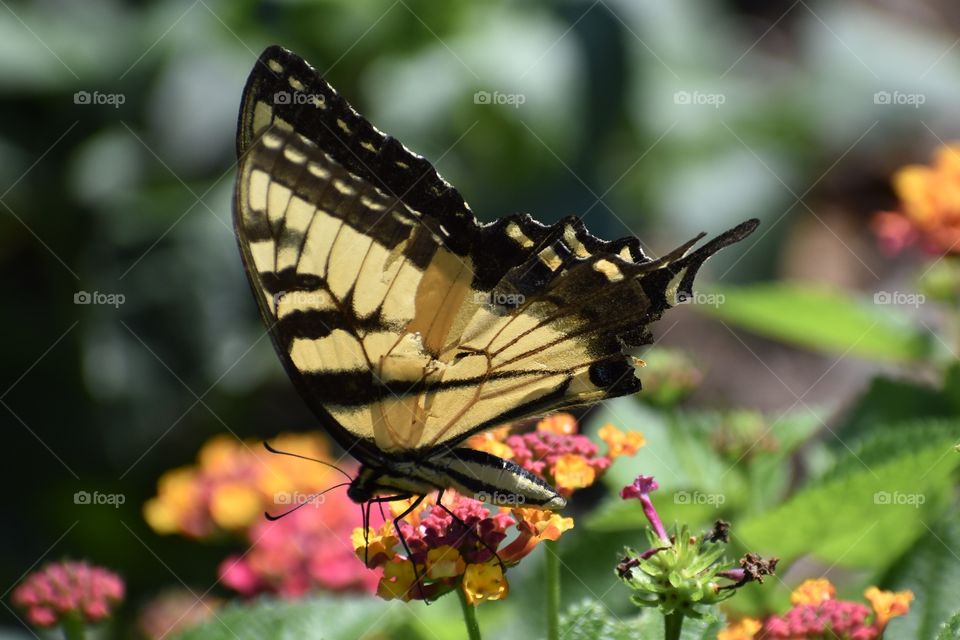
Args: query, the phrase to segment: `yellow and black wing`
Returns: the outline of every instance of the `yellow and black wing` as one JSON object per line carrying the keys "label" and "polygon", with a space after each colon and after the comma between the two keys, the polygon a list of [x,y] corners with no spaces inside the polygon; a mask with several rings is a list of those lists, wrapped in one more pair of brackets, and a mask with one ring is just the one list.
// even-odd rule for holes
{"label": "yellow and black wing", "polygon": [[244,262],[263,316],[290,377],[333,436],[363,460],[364,454],[414,452],[453,446],[472,433],[508,421],[639,391],[631,349],[650,342],[649,325],[691,288],[696,270],[713,252],[750,234],[757,222],[747,222],[690,253],[694,240],[656,261],[644,256],[635,237],[608,242],[592,237],[575,217],[546,227],[525,215],[508,216],[486,226],[478,223],[461,196],[424,160],[362,118],[304,60],[280,47],[265,50],[247,84],[240,119],[235,224]]}

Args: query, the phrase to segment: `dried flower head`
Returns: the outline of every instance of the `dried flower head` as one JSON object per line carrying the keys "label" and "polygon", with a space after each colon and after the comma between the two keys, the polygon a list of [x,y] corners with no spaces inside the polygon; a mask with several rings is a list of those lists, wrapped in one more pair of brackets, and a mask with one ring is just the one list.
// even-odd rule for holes
{"label": "dried flower head", "polygon": [[39,570],[28,575],[14,591],[12,598],[14,604],[24,609],[30,622],[38,627],[53,627],[69,618],[94,624],[108,617],[116,605],[123,600],[125,588],[119,576],[109,570],[91,565],[85,562],[65,561],[48,564]]}

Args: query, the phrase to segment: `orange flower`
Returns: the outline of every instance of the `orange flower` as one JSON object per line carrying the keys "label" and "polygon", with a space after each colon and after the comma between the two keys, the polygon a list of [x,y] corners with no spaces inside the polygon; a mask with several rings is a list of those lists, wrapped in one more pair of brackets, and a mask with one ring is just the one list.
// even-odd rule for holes
{"label": "orange flower", "polygon": [[510,511],[516,520],[520,535],[499,553],[504,562],[515,563],[528,554],[541,542],[546,540],[555,541],[565,532],[574,527],[574,520],[549,511],[531,508],[517,508]]}
{"label": "orange flower", "polygon": [[633,456],[646,444],[645,438],[641,432],[623,432],[615,426],[611,424],[607,424],[599,430],[598,435],[608,446],[608,457],[614,459],[622,455]]}
{"label": "orange flower", "polygon": [[793,605],[816,605],[826,600],[832,600],[835,596],[835,588],[829,580],[821,578],[819,579],[809,579],[805,581],[794,590],[791,594],[790,600]]}
{"label": "orange flower", "polygon": [[752,640],[762,627],[762,623],[758,620],[753,618],[744,618],[732,622],[724,629],[718,633],[717,640]]}
{"label": "orange flower", "polygon": [[567,413],[559,412],[546,417],[540,420],[537,425],[537,430],[553,433],[560,435],[573,435],[578,432],[578,428],[576,420],[573,416]]}
{"label": "orange flower", "polygon": [[506,425],[470,437],[466,443],[468,447],[478,450],[484,451],[498,457],[505,459],[513,459],[513,451],[504,441],[510,433],[510,426]]}
{"label": "orange flower", "polygon": [[572,454],[565,454],[556,459],[553,468],[553,476],[558,488],[573,490],[587,487],[593,484],[597,476],[596,471],[583,456]]}
{"label": "orange flower", "polygon": [[891,618],[905,615],[909,612],[910,604],[914,597],[911,591],[892,592],[888,591],[883,591],[874,586],[867,588],[864,594],[874,610],[876,618],[875,623],[879,629],[883,629]]}
{"label": "orange flower", "polygon": [[[874,222],[874,227],[882,242],[893,251],[909,242],[911,234],[919,235],[922,245],[932,253],[960,253],[960,142],[942,146],[935,151],[931,165],[908,165],[896,172],[892,180],[894,189],[901,203],[900,212],[880,212]],[[910,226],[898,224],[892,216],[904,217]]]}

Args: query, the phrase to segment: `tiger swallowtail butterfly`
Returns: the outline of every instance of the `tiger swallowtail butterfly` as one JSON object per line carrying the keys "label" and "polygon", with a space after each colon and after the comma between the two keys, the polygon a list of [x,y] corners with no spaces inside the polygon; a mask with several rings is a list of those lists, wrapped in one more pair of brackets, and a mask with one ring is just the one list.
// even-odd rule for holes
{"label": "tiger swallowtail butterfly", "polygon": [[527,506],[559,510],[566,500],[549,484],[507,460],[461,446],[467,437],[500,424],[640,391],[635,348],[653,342],[649,327],[664,311],[691,295],[696,270],[715,252],[749,235],[759,223],[750,219],[694,250],[703,234],[658,259],[647,257],[634,236],[608,242],[592,236],[576,216],[545,226],[527,215],[510,215],[489,224],[479,223],[460,194],[424,159],[369,123],[300,56],[274,45],[263,52],[247,81],[239,115],[234,223],[242,257],[259,309],[288,375],[328,433],[362,464],[347,493],[356,502],[418,496],[450,487],[467,496],[509,495]]}

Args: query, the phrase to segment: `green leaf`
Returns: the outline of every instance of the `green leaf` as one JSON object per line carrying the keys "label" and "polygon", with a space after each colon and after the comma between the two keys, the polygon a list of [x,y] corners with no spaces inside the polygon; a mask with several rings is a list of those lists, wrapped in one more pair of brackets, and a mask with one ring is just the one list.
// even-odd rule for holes
{"label": "green leaf", "polygon": [[235,604],[218,611],[216,617],[177,636],[177,640],[354,640],[367,637],[382,636],[384,631],[397,623],[397,608],[371,597],[316,597],[301,600],[289,601],[264,598],[248,604]]}
{"label": "green leaf", "polygon": [[860,302],[843,293],[807,285],[783,283],[771,283],[741,287],[727,287],[712,292],[721,295],[722,305],[697,305],[698,309],[724,321],[764,336],[815,350],[854,355],[874,360],[903,362],[923,359],[931,353],[931,342],[927,334],[919,332],[904,319],[895,319],[896,307],[871,305]]}
{"label": "green leaf", "polygon": [[953,635],[944,635],[942,630],[940,637],[960,639],[960,620],[956,619],[957,597],[960,592],[960,564],[955,551],[960,548],[960,524],[955,517],[947,516],[938,523],[932,523],[922,536],[879,583],[882,588],[899,591],[909,589],[916,597],[907,616],[893,619],[889,624],[886,637],[923,640],[934,637],[945,623],[949,628],[953,616]]}
{"label": "green leaf", "polygon": [[780,507],[734,525],[733,532],[736,539],[751,551],[781,557],[784,568],[800,557],[809,554],[828,563],[853,567],[883,569],[908,548],[925,530],[923,522],[935,521],[944,508],[946,495],[951,489],[951,474],[960,461],[960,457],[953,450],[953,438],[943,438],[935,441],[902,443],[899,455],[876,465],[858,461],[859,471],[852,462],[846,473],[801,491]]}
{"label": "green leaf", "polygon": [[[593,600],[586,600],[573,606],[561,617],[561,637],[565,640],[626,640],[663,638],[664,634],[664,617],[657,612],[647,611],[634,618],[626,619],[618,618],[601,603]],[[708,622],[687,618],[684,622],[681,636],[682,640],[714,640],[723,625],[722,620]]]}
{"label": "green leaf", "polygon": [[940,631],[937,637],[937,640],[960,640],[960,611],[956,611],[950,619],[941,626]]}
{"label": "green leaf", "polygon": [[958,416],[960,409],[956,403],[960,402],[960,384],[957,383],[955,369],[951,369],[947,375],[946,382],[943,390],[927,385],[919,384],[911,381],[879,377],[873,379],[868,390],[859,400],[847,419],[842,429],[844,439],[861,436],[872,432],[878,424],[890,424],[897,422],[922,418],[941,418]]}

